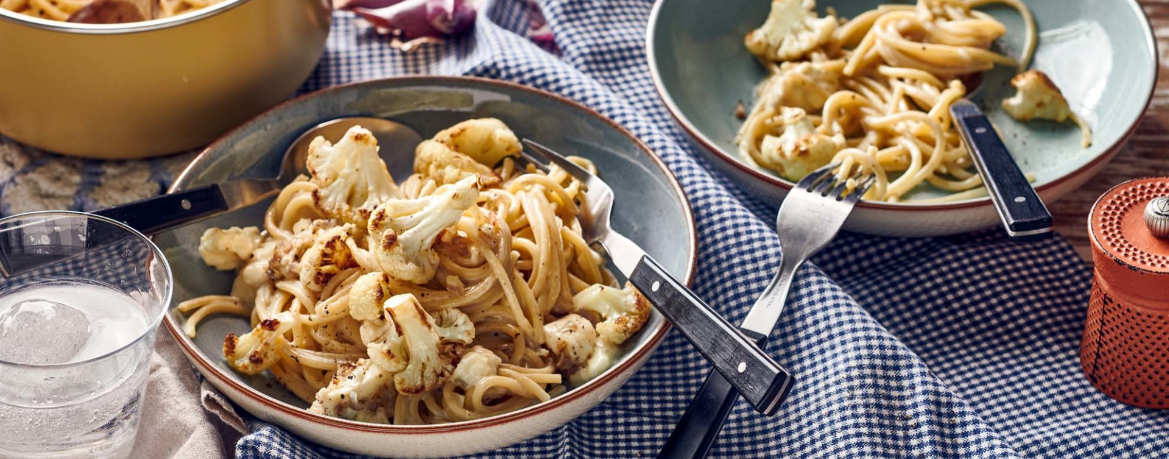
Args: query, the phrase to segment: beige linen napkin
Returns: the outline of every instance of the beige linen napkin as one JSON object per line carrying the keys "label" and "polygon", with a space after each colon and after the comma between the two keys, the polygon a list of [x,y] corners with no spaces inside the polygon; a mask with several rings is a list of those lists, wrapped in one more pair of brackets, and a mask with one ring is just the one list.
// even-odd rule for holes
{"label": "beige linen napkin", "polygon": [[224,458],[233,456],[235,442],[247,429],[228,401],[205,382],[201,382],[174,340],[165,330],[159,330],[151,363],[147,391],[140,426],[131,455],[132,458],[167,459],[185,459]]}

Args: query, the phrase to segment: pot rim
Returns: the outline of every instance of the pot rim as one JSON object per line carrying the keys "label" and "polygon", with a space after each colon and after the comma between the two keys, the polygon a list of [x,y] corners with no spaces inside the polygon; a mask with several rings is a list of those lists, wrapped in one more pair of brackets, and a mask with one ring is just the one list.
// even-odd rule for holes
{"label": "pot rim", "polygon": [[85,35],[114,35],[156,31],[180,26],[222,13],[245,3],[251,0],[227,0],[193,11],[166,18],[119,24],[81,24],[35,17],[0,8],[0,24],[7,23],[49,31]]}

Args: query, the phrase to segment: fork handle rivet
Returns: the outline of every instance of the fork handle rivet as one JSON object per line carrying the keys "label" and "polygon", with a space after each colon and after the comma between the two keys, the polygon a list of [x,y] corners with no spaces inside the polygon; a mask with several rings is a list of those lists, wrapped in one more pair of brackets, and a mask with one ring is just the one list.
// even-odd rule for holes
{"label": "fork handle rivet", "polygon": [[740,362],[737,367],[737,371],[740,373],[744,373],[746,370],[747,366],[746,362]]}
{"label": "fork handle rivet", "polygon": [[658,281],[654,281],[651,286],[651,290],[654,292],[656,292],[659,290],[660,286],[660,282]]}

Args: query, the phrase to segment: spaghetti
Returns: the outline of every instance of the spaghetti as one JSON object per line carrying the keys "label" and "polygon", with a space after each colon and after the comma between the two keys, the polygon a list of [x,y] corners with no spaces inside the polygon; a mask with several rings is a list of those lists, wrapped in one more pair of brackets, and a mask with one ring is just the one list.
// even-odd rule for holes
{"label": "spaghetti", "polygon": [[[317,413],[368,422],[403,424],[428,424],[479,419],[544,402],[600,374],[614,362],[620,344],[641,328],[650,313],[647,303],[632,287],[618,288],[602,257],[582,239],[578,212],[585,196],[581,184],[556,166],[546,173],[518,164],[519,140],[503,123],[492,118],[462,122],[417,146],[414,175],[394,186],[369,132],[356,126],[336,146],[318,138],[309,149],[310,178],[302,176],[282,190],[266,213],[262,228],[208,229],[199,248],[205,262],[219,269],[239,269],[231,296],[202,296],[179,304],[178,309],[189,314],[183,330],[193,337],[200,321],[212,313],[250,314],[252,332],[225,338],[224,357],[235,370],[253,375],[265,370]],[[572,158],[580,166],[596,171],[588,160]]]}
{"label": "spaghetti", "polygon": [[[772,75],[756,89],[756,103],[747,116],[736,141],[744,158],[794,181],[827,164],[840,163],[841,178],[854,168],[876,175],[877,181],[864,198],[897,202],[922,182],[953,193],[950,200],[969,196],[963,192],[983,185],[949,115],[949,105],[967,95],[967,88],[960,77],[986,71],[999,64],[1025,68],[1031,59],[1036,41],[1035,19],[1020,0],[919,0],[916,5],[883,5],[843,23],[832,16],[817,18],[810,0],[776,0],[767,23],[746,36],[745,46],[769,68]],[[988,50],[991,44],[1007,31],[1004,25],[974,8],[989,3],[1002,3],[1019,11],[1026,24],[1026,43],[1019,60]],[[1085,126],[1085,144],[1090,140]]]}

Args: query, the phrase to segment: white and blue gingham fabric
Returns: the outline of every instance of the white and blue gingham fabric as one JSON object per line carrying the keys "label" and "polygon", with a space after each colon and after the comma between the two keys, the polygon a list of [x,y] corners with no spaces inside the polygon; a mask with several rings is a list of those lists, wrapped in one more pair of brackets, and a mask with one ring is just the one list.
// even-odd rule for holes
{"label": "white and blue gingham fabric", "polygon": [[[1169,413],[1133,408],[1109,399],[1092,388],[1078,366],[1078,347],[1087,304],[1090,272],[1063,238],[1032,244],[1009,243],[997,230],[949,238],[893,239],[844,234],[799,274],[791,303],[770,339],[769,352],[797,376],[797,385],[777,417],[763,418],[741,401],[729,419],[712,454],[718,457],[930,458],[1100,457],[1169,457]],[[400,54],[348,14],[339,14],[324,58],[305,90],[358,80],[413,73],[465,74],[496,78],[534,86],[578,100],[629,129],[660,155],[680,180],[695,210],[701,250],[693,290],[737,324],[771,277],[781,253],[773,227],[775,209],[748,196],[712,170],[690,148],[653,89],[645,59],[644,34],[651,0],[548,0],[536,5],[515,0],[488,3],[473,35],[447,45],[424,47],[413,54]],[[673,330],[659,349],[621,390],[581,418],[532,440],[481,457],[629,458],[654,456],[711,367]],[[303,441],[258,420],[236,448],[242,458],[351,457]],[[531,42],[527,36],[541,11],[555,37],[555,44]]]}
{"label": "white and blue gingham fabric", "polygon": [[[994,230],[963,236],[926,239],[893,239],[844,234],[800,273],[784,316],[772,335],[768,351],[799,378],[780,414],[764,419],[741,401],[730,417],[713,452],[715,457],[866,458],[1169,457],[1169,413],[1133,408],[1107,398],[1089,385],[1078,364],[1078,345],[1086,311],[1090,272],[1062,238],[1031,244],[1011,243]],[[774,273],[781,252],[773,227],[775,209],[746,195],[692,152],[654,92],[645,60],[644,32],[652,0],[542,0],[538,6],[522,0],[489,1],[471,36],[404,55],[348,13],[338,13],[324,58],[302,91],[385,76],[427,73],[483,76],[526,84],[576,99],[627,128],[659,154],[678,177],[696,213],[700,252],[694,291],[737,324]],[[617,393],[578,419],[533,440],[479,457],[653,458],[711,367],[673,330],[645,366]],[[250,419],[251,432],[237,443],[236,456],[249,459],[354,457],[300,440],[273,425]],[[107,185],[110,163],[72,162],[65,166],[88,171],[70,190],[33,190],[74,207],[94,207],[93,191]],[[3,212],[16,210],[21,175],[45,167],[44,155],[13,161],[0,144],[0,181],[4,181]],[[116,166],[139,170],[140,180],[123,187],[128,194],[158,192],[182,159]],[[554,43],[531,41],[529,35],[541,11],[556,38]]]}

